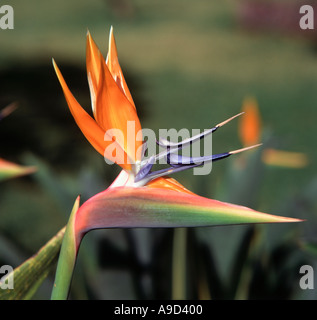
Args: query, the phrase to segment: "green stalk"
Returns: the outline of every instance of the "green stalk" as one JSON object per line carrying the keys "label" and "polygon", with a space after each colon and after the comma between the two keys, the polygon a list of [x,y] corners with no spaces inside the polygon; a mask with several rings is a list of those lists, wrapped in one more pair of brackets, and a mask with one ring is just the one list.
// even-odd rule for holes
{"label": "green stalk", "polygon": [[75,219],[77,211],[79,207],[79,196],[75,202],[69,220],[67,224],[65,233],[62,244],[58,262],[57,267],[54,284],[51,296],[51,300],[66,300],[68,296],[71,282],[77,254],[75,237],[74,228]]}
{"label": "green stalk", "polygon": [[172,272],[172,300],[182,300],[186,299],[186,250],[187,228],[174,228],[173,251],[173,258],[172,265],[173,263]]}

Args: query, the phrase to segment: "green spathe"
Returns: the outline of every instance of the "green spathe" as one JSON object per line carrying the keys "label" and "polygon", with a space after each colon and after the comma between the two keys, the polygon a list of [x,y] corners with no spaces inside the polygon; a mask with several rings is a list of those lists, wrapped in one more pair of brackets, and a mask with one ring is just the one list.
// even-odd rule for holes
{"label": "green spathe", "polygon": [[[109,228],[166,228],[189,227],[210,226],[240,224],[260,223],[295,222],[302,221],[298,219],[277,216],[258,212],[249,208],[209,199],[193,194],[158,188],[140,187],[112,187],[92,197],[79,208],[79,196],[76,201],[65,232],[56,274],[52,295],[51,299],[67,299],[73,271],[81,241],[86,233],[94,229]],[[131,312],[131,309],[117,309],[126,312]],[[136,312],[143,309],[132,309]]]}
{"label": "green spathe", "polygon": [[246,207],[222,202],[215,200],[206,198],[193,194],[184,193],[166,189],[142,187],[137,188],[131,187],[116,187],[104,191],[96,195],[83,204],[79,210],[76,219],[75,231],[78,243],[85,233],[93,229],[108,228],[134,228],[138,227],[149,228],[195,227],[240,224],[259,223],[298,222],[301,220],[273,215],[259,212]]}

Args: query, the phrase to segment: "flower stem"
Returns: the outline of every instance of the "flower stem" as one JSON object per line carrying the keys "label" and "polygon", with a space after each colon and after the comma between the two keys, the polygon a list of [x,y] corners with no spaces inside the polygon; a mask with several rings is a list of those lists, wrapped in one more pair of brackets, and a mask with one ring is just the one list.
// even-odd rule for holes
{"label": "flower stem", "polygon": [[57,267],[53,289],[52,288],[51,300],[66,300],[68,296],[73,273],[76,261],[77,253],[75,237],[74,232],[74,224],[76,215],[79,205],[79,196],[75,202],[68,222],[66,228],[62,244],[58,262]]}
{"label": "flower stem", "polygon": [[186,299],[186,250],[187,228],[175,228],[174,231],[173,247],[173,251],[172,282],[172,300],[182,300]]}

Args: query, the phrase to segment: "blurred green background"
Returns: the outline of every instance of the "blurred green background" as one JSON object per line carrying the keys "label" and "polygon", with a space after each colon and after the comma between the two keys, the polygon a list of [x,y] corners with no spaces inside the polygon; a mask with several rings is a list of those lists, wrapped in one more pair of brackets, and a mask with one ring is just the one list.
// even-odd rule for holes
{"label": "blurred green background", "polygon": [[[0,123],[1,157],[20,164],[37,166],[38,170],[32,175],[2,182],[0,188],[0,264],[18,265],[35,252],[65,225],[75,199],[80,193],[83,201],[107,187],[119,171],[115,166],[107,166],[85,139],[71,117],[50,60],[55,59],[72,91],[80,103],[89,110],[90,101],[85,68],[85,50],[87,29],[106,55],[109,29],[113,25],[121,65],[138,110],[143,128],[201,129],[209,128],[239,112],[246,96],[254,96],[259,104],[263,127],[263,142],[277,149],[306,153],[310,161],[306,167],[296,169],[264,166],[259,156],[260,152],[246,156],[248,165],[241,169],[239,156],[215,163],[209,176],[193,176],[191,172],[174,175],[180,182],[200,195],[250,206],[264,212],[306,219],[302,224],[203,228],[184,230],[101,230],[87,234],[80,252],[71,294],[72,299],[154,299],[158,298],[249,299],[316,299],[317,290],[300,290],[299,285],[299,266],[310,263],[317,270],[316,258],[317,156],[316,140],[317,100],[317,32],[299,30],[299,7],[303,1],[263,1],[216,1],[72,0],[64,1],[14,0],[0,3],[12,5],[14,12],[14,30],[0,30],[0,109],[15,101],[19,108]],[[216,153],[242,148],[238,133],[238,121],[234,121],[214,134],[212,150]],[[54,273],[52,269],[52,274],[33,298],[49,299]],[[179,280],[175,279],[174,266],[184,276]],[[172,248],[184,248],[184,254],[177,258],[174,251],[183,252]]]}

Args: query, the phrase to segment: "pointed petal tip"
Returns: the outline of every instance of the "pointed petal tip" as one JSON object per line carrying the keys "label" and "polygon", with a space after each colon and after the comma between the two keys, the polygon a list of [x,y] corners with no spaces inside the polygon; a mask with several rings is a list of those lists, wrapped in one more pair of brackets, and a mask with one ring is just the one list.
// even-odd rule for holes
{"label": "pointed petal tip", "polygon": [[230,155],[239,153],[255,148],[260,146],[264,144],[262,143],[261,143],[247,147],[235,150],[229,152]]}
{"label": "pointed petal tip", "polygon": [[278,222],[283,223],[294,223],[305,222],[306,220],[307,219],[302,219],[286,217],[282,216],[275,216],[277,220],[278,221],[272,221],[273,224],[275,222],[280,223]]}
{"label": "pointed petal tip", "polygon": [[89,43],[91,43],[92,39],[92,37],[90,32],[87,28],[86,36],[88,44]]}
{"label": "pointed petal tip", "polygon": [[61,72],[60,71],[54,58],[52,58],[52,63],[56,74],[59,81],[60,81]]}
{"label": "pointed petal tip", "polygon": [[112,25],[110,26],[109,35],[109,44],[110,44],[112,39],[114,38],[114,34]]}
{"label": "pointed petal tip", "polygon": [[[107,60],[106,58],[107,62],[110,57],[108,56],[112,54],[114,56],[110,59],[114,59],[114,58],[118,59],[118,57],[116,45],[113,29],[112,25],[110,28],[109,34],[108,49]],[[110,64],[110,68],[111,70],[111,66]],[[109,65],[108,66],[109,68]]]}
{"label": "pointed petal tip", "polygon": [[54,58],[52,58],[52,62],[55,72],[58,73],[59,69],[56,62]]}
{"label": "pointed petal tip", "polygon": [[60,83],[62,87],[62,88],[64,92],[64,88],[66,84],[67,83],[63,84],[63,82],[65,82],[63,78],[62,74],[57,64],[54,59],[53,57],[52,60],[52,61],[55,72]]}
{"label": "pointed petal tip", "polygon": [[87,51],[87,47],[92,51],[98,49],[98,52],[99,50],[93,38],[93,37],[90,32],[88,28],[87,30],[86,37],[86,49]]}
{"label": "pointed petal tip", "polygon": [[245,113],[246,112],[241,112],[231,117],[220,123],[215,126],[218,127],[218,128],[223,126],[232,120],[236,118]]}

